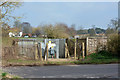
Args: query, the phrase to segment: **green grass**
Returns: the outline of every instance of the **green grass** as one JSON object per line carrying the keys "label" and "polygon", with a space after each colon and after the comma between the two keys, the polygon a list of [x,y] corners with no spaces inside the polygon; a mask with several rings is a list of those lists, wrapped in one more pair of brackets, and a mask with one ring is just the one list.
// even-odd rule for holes
{"label": "green grass", "polygon": [[61,65],[65,65],[74,64],[105,64],[118,63],[118,59],[98,59],[94,60],[96,59],[92,60],[93,59],[89,60],[85,59],[86,60],[79,60],[75,61],[61,62],[48,62],[47,64]]}
{"label": "green grass", "polygon": [[91,58],[93,60],[97,60],[95,59],[99,60],[102,60],[107,59],[105,60],[114,59],[118,59],[118,56],[114,55],[113,54],[106,51],[99,51],[101,52],[91,54],[90,56],[86,57],[87,58]]}
{"label": "green grass", "polygon": [[101,51],[97,53],[94,53],[88,56],[83,60],[82,59],[80,60],[74,61],[60,62],[48,62],[48,64],[107,64],[114,63],[118,63],[118,61],[119,61],[117,56],[113,55],[110,53],[106,51]]}
{"label": "green grass", "polygon": [[3,74],[2,72],[2,77],[6,77],[7,75],[7,73],[5,71]]}
{"label": "green grass", "polygon": [[15,59],[11,59],[4,62],[6,64],[4,65],[9,65],[10,64],[14,66],[15,65],[25,65],[23,66],[28,65],[34,66],[36,65],[40,66],[38,65],[62,65],[77,64],[107,64],[114,63],[118,63],[118,61],[119,61],[117,56],[111,54],[105,51],[102,51],[98,53],[94,53],[88,56],[83,60],[84,59],[78,60],[76,60],[72,61],[74,60],[68,61],[47,61],[33,60],[29,60]]}
{"label": "green grass", "polygon": [[101,51],[97,53],[93,53],[85,58],[82,62],[81,60],[79,61],[75,61],[75,64],[105,64],[114,63],[118,63],[118,61],[119,61],[117,56],[113,55],[110,53],[106,51]]}
{"label": "green grass", "polygon": [[1,69],[0,72],[0,79],[3,80],[8,80],[7,74],[8,75],[12,77],[11,80],[22,79],[18,76],[12,75],[6,72],[3,72]]}
{"label": "green grass", "polygon": [[76,64],[107,64],[114,63],[118,63],[118,59],[117,58],[109,59],[92,59],[88,58],[90,59],[87,58],[83,60],[69,61],[60,61],[62,62],[58,61],[53,61],[55,62],[49,61],[44,62],[46,61],[44,61],[42,62],[38,60],[37,61],[35,60],[7,60],[9,61],[6,63],[11,64],[14,66],[15,65],[29,65],[34,66],[39,65],[37,66],[46,65],[63,65]]}
{"label": "green grass", "polygon": [[89,60],[86,60],[86,59],[83,61],[76,61],[73,63],[78,64],[107,64],[114,63],[118,63],[118,59],[97,59],[91,60],[93,59]]}

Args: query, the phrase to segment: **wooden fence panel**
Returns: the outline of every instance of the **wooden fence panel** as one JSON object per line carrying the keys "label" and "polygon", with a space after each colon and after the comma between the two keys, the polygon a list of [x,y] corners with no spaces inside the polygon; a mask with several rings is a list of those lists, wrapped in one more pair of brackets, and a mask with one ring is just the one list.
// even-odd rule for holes
{"label": "wooden fence panel", "polygon": [[4,47],[2,50],[2,55],[3,59],[12,59],[17,58],[17,57],[19,53],[19,52],[17,48],[19,47],[13,46],[11,47]]}

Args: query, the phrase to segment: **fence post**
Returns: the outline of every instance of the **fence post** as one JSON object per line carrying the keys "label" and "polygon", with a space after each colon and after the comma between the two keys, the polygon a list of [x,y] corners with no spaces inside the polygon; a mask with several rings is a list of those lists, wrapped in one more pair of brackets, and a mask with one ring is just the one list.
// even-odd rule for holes
{"label": "fence post", "polygon": [[80,52],[78,54],[78,60],[80,60],[82,49],[82,45],[83,44],[79,43]]}
{"label": "fence post", "polygon": [[84,42],[82,42],[82,58],[83,60],[85,56],[84,55],[85,51],[84,53],[84,49],[85,45],[84,47]]}
{"label": "fence post", "polygon": [[67,58],[67,43],[65,43],[65,58]]}
{"label": "fence post", "polygon": [[74,59],[76,59],[76,37],[75,39],[75,43],[74,54]]}
{"label": "fence post", "polygon": [[88,55],[88,36],[86,39],[86,55]]}
{"label": "fence post", "polygon": [[39,44],[35,43],[35,60],[39,59],[38,58],[38,45]]}
{"label": "fence post", "polygon": [[42,57],[42,53],[41,42],[39,47],[40,47],[39,51],[40,49],[40,61],[44,60],[43,59]]}
{"label": "fence post", "polygon": [[46,48],[47,52],[47,56],[46,59],[48,62],[48,42],[46,45],[47,50]]}
{"label": "fence post", "polygon": [[46,47],[47,49],[47,45],[45,48],[44,55],[44,59],[46,62],[46,49],[47,51]]}
{"label": "fence post", "polygon": [[65,44],[65,58],[68,58],[66,57],[70,58],[68,47],[66,42]]}

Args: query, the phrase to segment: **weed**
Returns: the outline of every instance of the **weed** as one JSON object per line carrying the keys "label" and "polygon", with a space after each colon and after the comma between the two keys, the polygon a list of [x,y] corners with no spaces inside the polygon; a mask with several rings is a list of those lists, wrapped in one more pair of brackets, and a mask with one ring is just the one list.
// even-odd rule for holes
{"label": "weed", "polygon": [[2,72],[2,77],[6,77],[7,75],[8,74],[4,72],[3,74]]}

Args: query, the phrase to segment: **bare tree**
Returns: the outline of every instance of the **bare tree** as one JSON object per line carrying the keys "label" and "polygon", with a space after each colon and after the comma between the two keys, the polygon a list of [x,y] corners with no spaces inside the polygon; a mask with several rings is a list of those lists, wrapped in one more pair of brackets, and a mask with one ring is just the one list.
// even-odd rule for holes
{"label": "bare tree", "polygon": [[118,19],[117,18],[115,19],[111,19],[110,24],[109,22],[108,27],[113,28],[117,30],[119,28],[118,23]]}
{"label": "bare tree", "polygon": [[68,28],[67,25],[66,25],[62,23],[58,23],[54,25],[51,24],[47,25],[44,26],[44,30],[45,34],[49,37],[47,38],[68,38],[69,36],[69,35],[67,31]]}
{"label": "bare tree", "polygon": [[12,11],[16,9],[16,8],[21,6],[22,3],[20,2],[15,2],[3,1],[5,2],[0,2],[0,23],[7,21],[11,20],[9,19],[11,18],[15,19],[18,18],[20,17],[10,16],[12,15],[10,15]]}
{"label": "bare tree", "polygon": [[41,29],[38,25],[38,27],[32,27],[32,34],[36,34],[34,35],[38,36],[42,33],[41,32],[42,27]]}
{"label": "bare tree", "polygon": [[[108,29],[105,31],[111,33],[118,33],[118,31],[120,27],[118,24],[118,19],[117,18],[115,19],[111,19],[110,23],[108,25]],[[111,32],[110,31],[111,29]]]}
{"label": "bare tree", "polygon": [[71,36],[75,36],[77,32],[76,31],[75,29],[76,25],[74,24],[73,23],[69,29],[69,35]]}

